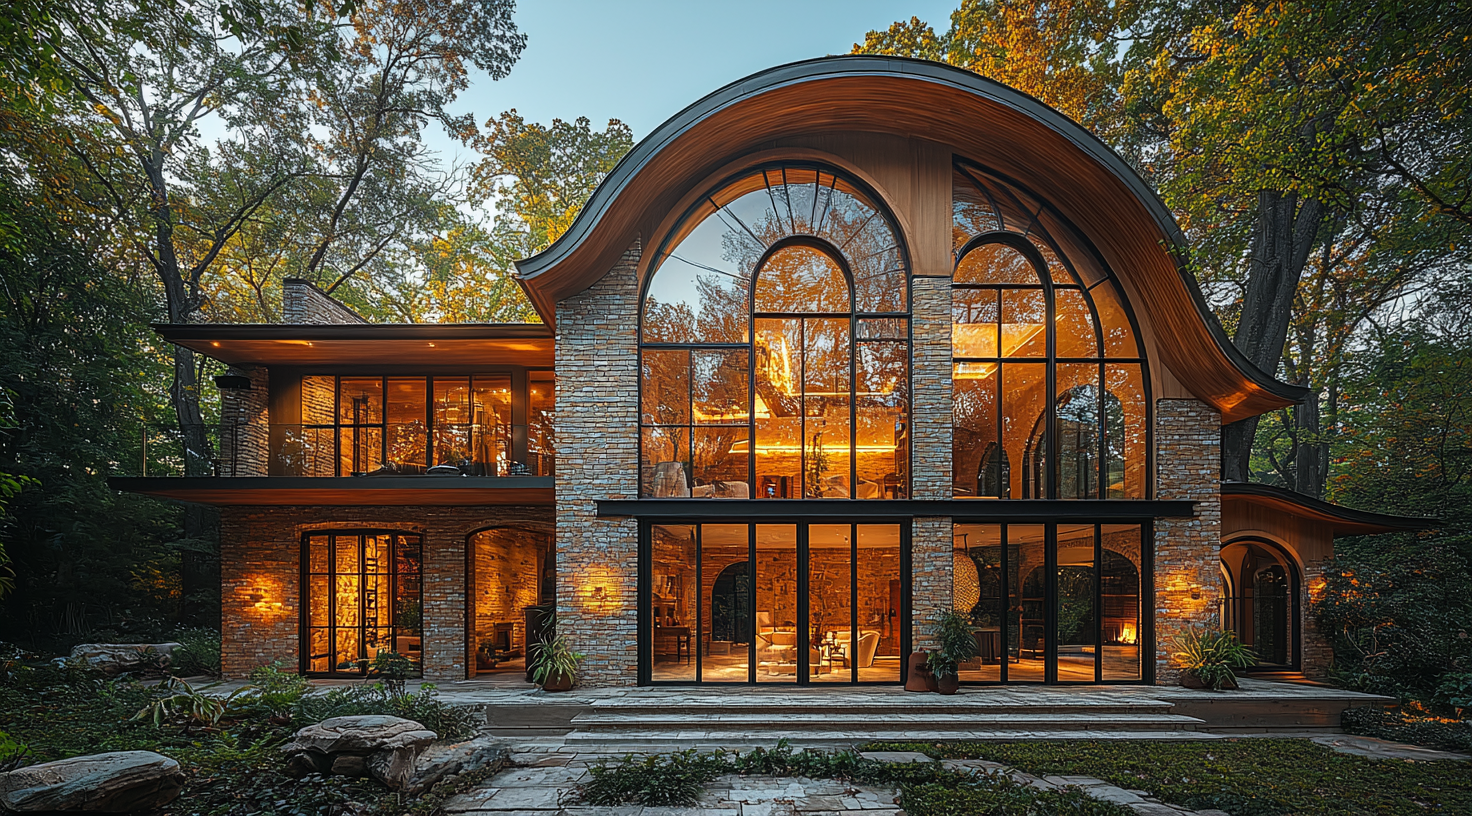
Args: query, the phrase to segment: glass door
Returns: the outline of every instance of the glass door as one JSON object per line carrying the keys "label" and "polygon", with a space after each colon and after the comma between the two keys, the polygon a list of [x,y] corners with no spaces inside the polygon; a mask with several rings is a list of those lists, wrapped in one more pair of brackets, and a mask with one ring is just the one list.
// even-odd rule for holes
{"label": "glass door", "polygon": [[422,597],[420,537],[416,535],[368,532],[310,534],[304,538],[306,605],[303,658],[305,672],[318,675],[363,674],[380,651],[395,651],[419,666],[422,649]]}

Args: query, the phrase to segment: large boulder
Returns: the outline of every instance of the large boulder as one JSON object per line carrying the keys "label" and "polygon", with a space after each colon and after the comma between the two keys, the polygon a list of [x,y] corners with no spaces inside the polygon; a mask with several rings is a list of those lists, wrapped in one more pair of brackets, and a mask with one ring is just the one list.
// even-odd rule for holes
{"label": "large boulder", "polygon": [[374,777],[395,791],[406,787],[413,772],[416,760],[423,749],[435,741],[438,736],[420,724],[406,719],[388,715],[357,715],[328,719],[300,730],[283,749],[287,756],[287,774],[300,778],[314,773]]}
{"label": "large boulder", "polygon": [[443,780],[504,763],[509,756],[509,749],[504,741],[491,736],[481,736],[457,743],[442,743],[431,746],[419,756],[404,788],[406,792],[415,794],[424,792]]}
{"label": "large boulder", "polygon": [[175,800],[186,779],[177,761],[154,752],[142,751],[122,751],[77,757],[25,767],[0,775],[0,809],[22,813],[55,812],[125,813],[155,809]]}
{"label": "large boulder", "polygon": [[160,643],[104,644],[78,644],[72,650],[71,659],[85,662],[96,668],[113,675],[129,671],[168,666],[171,660],[172,651],[182,644],[175,642]]}

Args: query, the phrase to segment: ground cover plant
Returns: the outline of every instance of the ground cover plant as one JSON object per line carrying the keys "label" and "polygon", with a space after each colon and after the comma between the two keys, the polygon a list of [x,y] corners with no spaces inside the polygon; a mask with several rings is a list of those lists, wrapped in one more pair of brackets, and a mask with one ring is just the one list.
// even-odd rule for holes
{"label": "ground cover plant", "polygon": [[1349,733],[1414,744],[1443,750],[1472,753],[1472,720],[1457,720],[1437,715],[1411,703],[1396,709],[1382,709],[1368,706],[1345,710],[1342,719],[1343,729]]}
{"label": "ground cover plant", "polygon": [[867,750],[918,750],[936,758],[971,758],[998,761],[1035,775],[1084,775],[1099,778],[1123,788],[1145,790],[1165,803],[1198,810],[1215,808],[1236,816],[1352,816],[1356,814],[1472,814],[1472,766],[1460,761],[1420,762],[1371,759],[1337,753],[1305,740],[1253,739],[1173,742],[1136,740],[926,744],[890,743],[868,745]]}
{"label": "ground cover plant", "polygon": [[666,755],[628,758],[590,767],[591,780],[583,787],[582,796],[587,803],[604,808],[628,805],[663,806],[694,806],[708,783],[726,774],[846,780],[861,784],[898,787],[900,807],[911,816],[1032,816],[1049,813],[1058,816],[1130,816],[1133,812],[1121,806],[1095,800],[1078,791],[1040,791],[1006,778],[950,769],[938,763],[885,763],[867,759],[852,751],[794,751],[782,741],[773,751],[759,748],[747,753],[699,753],[693,750]]}

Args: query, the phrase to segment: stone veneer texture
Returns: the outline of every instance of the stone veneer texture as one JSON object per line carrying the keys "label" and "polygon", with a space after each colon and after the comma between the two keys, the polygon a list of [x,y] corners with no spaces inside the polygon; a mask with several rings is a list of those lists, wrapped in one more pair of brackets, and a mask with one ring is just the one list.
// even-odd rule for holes
{"label": "stone veneer texture", "polygon": [[267,368],[254,366],[230,366],[228,374],[248,377],[252,383],[250,389],[220,389],[221,407],[220,415],[221,427],[219,438],[219,476],[267,476],[269,448],[269,377]]}
{"label": "stone veneer texture", "polygon": [[1197,502],[1194,515],[1188,518],[1163,518],[1156,521],[1154,531],[1154,592],[1157,684],[1177,682],[1180,673],[1170,660],[1172,636],[1191,626],[1214,625],[1217,619],[1220,578],[1219,558],[1221,531],[1220,467],[1220,415],[1201,401],[1186,399],[1162,399],[1156,402],[1155,428],[1156,498],[1163,500],[1192,500]]}
{"label": "stone veneer texture", "polygon": [[596,501],[637,498],[639,403],[637,266],[642,248],[637,240],[598,283],[557,306],[555,425],[557,429],[557,603],[560,630],[568,635],[575,649],[586,654],[578,681],[585,686],[633,685],[637,680],[637,584],[638,528],[636,520],[597,518]]}
{"label": "stone veneer texture", "polygon": [[[911,279],[912,313],[912,450],[911,491],[915,499],[948,499],[952,497],[952,433],[950,277],[916,277]],[[911,523],[911,568],[912,648],[921,649],[933,646],[930,635],[936,616],[952,605],[953,533],[950,517],[916,518]]]}
{"label": "stone veneer texture", "polygon": [[296,506],[221,507],[222,623],[222,665],[226,678],[242,678],[255,667],[279,660],[290,672],[299,668],[299,618],[302,602],[300,582],[302,539],[304,533],[328,530],[389,530],[422,535],[424,559],[423,638],[424,678],[435,682],[465,679],[472,646],[467,643],[465,606],[467,538],[476,531],[497,526],[521,526],[550,533],[553,508],[514,506],[381,506],[352,507]]}
{"label": "stone veneer texture", "polygon": [[1298,630],[1300,634],[1300,671],[1308,677],[1327,677],[1333,661],[1333,651],[1329,640],[1320,633],[1311,615],[1311,602],[1314,594],[1324,581],[1324,560],[1317,560],[1304,563],[1298,602]]}
{"label": "stone veneer texture", "polygon": [[283,322],[289,324],[363,324],[369,322],[307,280],[291,278],[283,281]]}

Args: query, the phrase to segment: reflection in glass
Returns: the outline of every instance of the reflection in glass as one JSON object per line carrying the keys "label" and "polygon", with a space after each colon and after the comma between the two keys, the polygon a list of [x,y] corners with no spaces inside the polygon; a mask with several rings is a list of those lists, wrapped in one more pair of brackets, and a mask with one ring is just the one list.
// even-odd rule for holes
{"label": "reflection in glass", "polygon": [[1008,363],[1001,366],[999,383],[1002,397],[1001,436],[1003,452],[1008,462],[1020,463],[1021,467],[1012,467],[1006,497],[1028,498],[1046,498],[1046,471],[1048,452],[1041,434],[1033,434],[1046,407],[1046,366],[1040,363]]}
{"label": "reflection in glass", "polygon": [[976,496],[994,498],[1010,496],[1010,475],[1005,450],[998,445],[998,403],[997,386],[999,378],[994,363],[991,375],[983,377],[971,374],[961,367],[965,363],[956,363],[952,386],[953,433],[953,488],[955,497]]}
{"label": "reflection in glass", "polygon": [[554,470],[556,439],[553,424],[555,397],[554,373],[550,371],[528,371],[528,468],[532,476],[552,476]]}
{"label": "reflection in glass", "polygon": [[1108,472],[1105,479],[1109,498],[1144,498],[1146,494],[1146,406],[1141,368],[1139,364],[1112,364],[1105,365],[1105,401],[1107,444],[1106,452]]}
{"label": "reflection in glass", "polygon": [[1098,383],[1099,368],[1097,364],[1071,364],[1059,363],[1056,370],[1057,396],[1055,400],[1056,420],[1058,432],[1056,497],[1068,499],[1099,498],[1100,394]]}
{"label": "reflection in glass", "polygon": [[1011,682],[1043,682],[1048,645],[1044,612],[1046,576],[1044,554],[1045,530],[1043,525],[1007,525],[1005,530],[1008,566],[1007,572],[1008,588],[1007,639],[1010,662],[1007,668],[1007,679]]}
{"label": "reflection in glass", "polygon": [[1098,346],[1092,314],[1079,289],[1055,289],[1056,355],[1061,358],[1094,358],[1098,356]]}
{"label": "reflection in glass", "polygon": [[757,682],[796,682],[799,667],[799,646],[800,638],[797,584],[797,544],[796,527],[792,525],[756,525],[756,577],[755,632],[757,660]]}
{"label": "reflection in glass", "polygon": [[1101,525],[1102,560],[1101,581],[1102,611],[1102,679],[1107,680],[1139,680],[1141,676],[1140,624],[1141,616],[1141,559],[1142,531],[1139,525],[1107,525]]}
{"label": "reflection in glass", "polygon": [[953,282],[959,284],[994,284],[1039,286],[1042,282],[1036,268],[1022,253],[1012,246],[1000,243],[991,243],[975,247],[962,258],[954,273]]}
{"label": "reflection in glass", "polygon": [[427,443],[426,396],[426,380],[421,377],[388,377],[386,383],[385,470],[395,473],[423,473],[426,468]]}
{"label": "reflection in glass", "polygon": [[308,572],[306,579],[307,630],[303,633],[305,671],[316,674],[363,674],[380,651],[394,651],[409,658],[416,668],[421,665],[422,600],[420,542],[417,536],[381,533],[367,534],[323,533],[308,536],[305,543]]}
{"label": "reflection in glass", "polygon": [[1057,583],[1055,608],[1058,678],[1059,682],[1094,682],[1098,647],[1098,619],[1095,604],[1095,526],[1090,525],[1059,525],[1056,534],[1056,579]]}
{"label": "reflection in glass", "polygon": [[699,617],[694,566],[696,562],[696,528],[692,525],[655,525],[651,527],[650,605],[651,680],[692,681],[696,679],[696,661],[694,656],[695,622]]}
{"label": "reflection in glass", "polygon": [[862,342],[857,345],[856,429],[855,438],[857,485],[854,497],[860,499],[905,498],[909,472],[908,387],[910,382],[908,344],[901,342]]}
{"label": "reflection in glass", "polygon": [[756,312],[779,313],[845,313],[851,310],[848,281],[838,263],[825,252],[805,245],[789,245],[771,254],[762,265],[756,284],[754,307]]}

